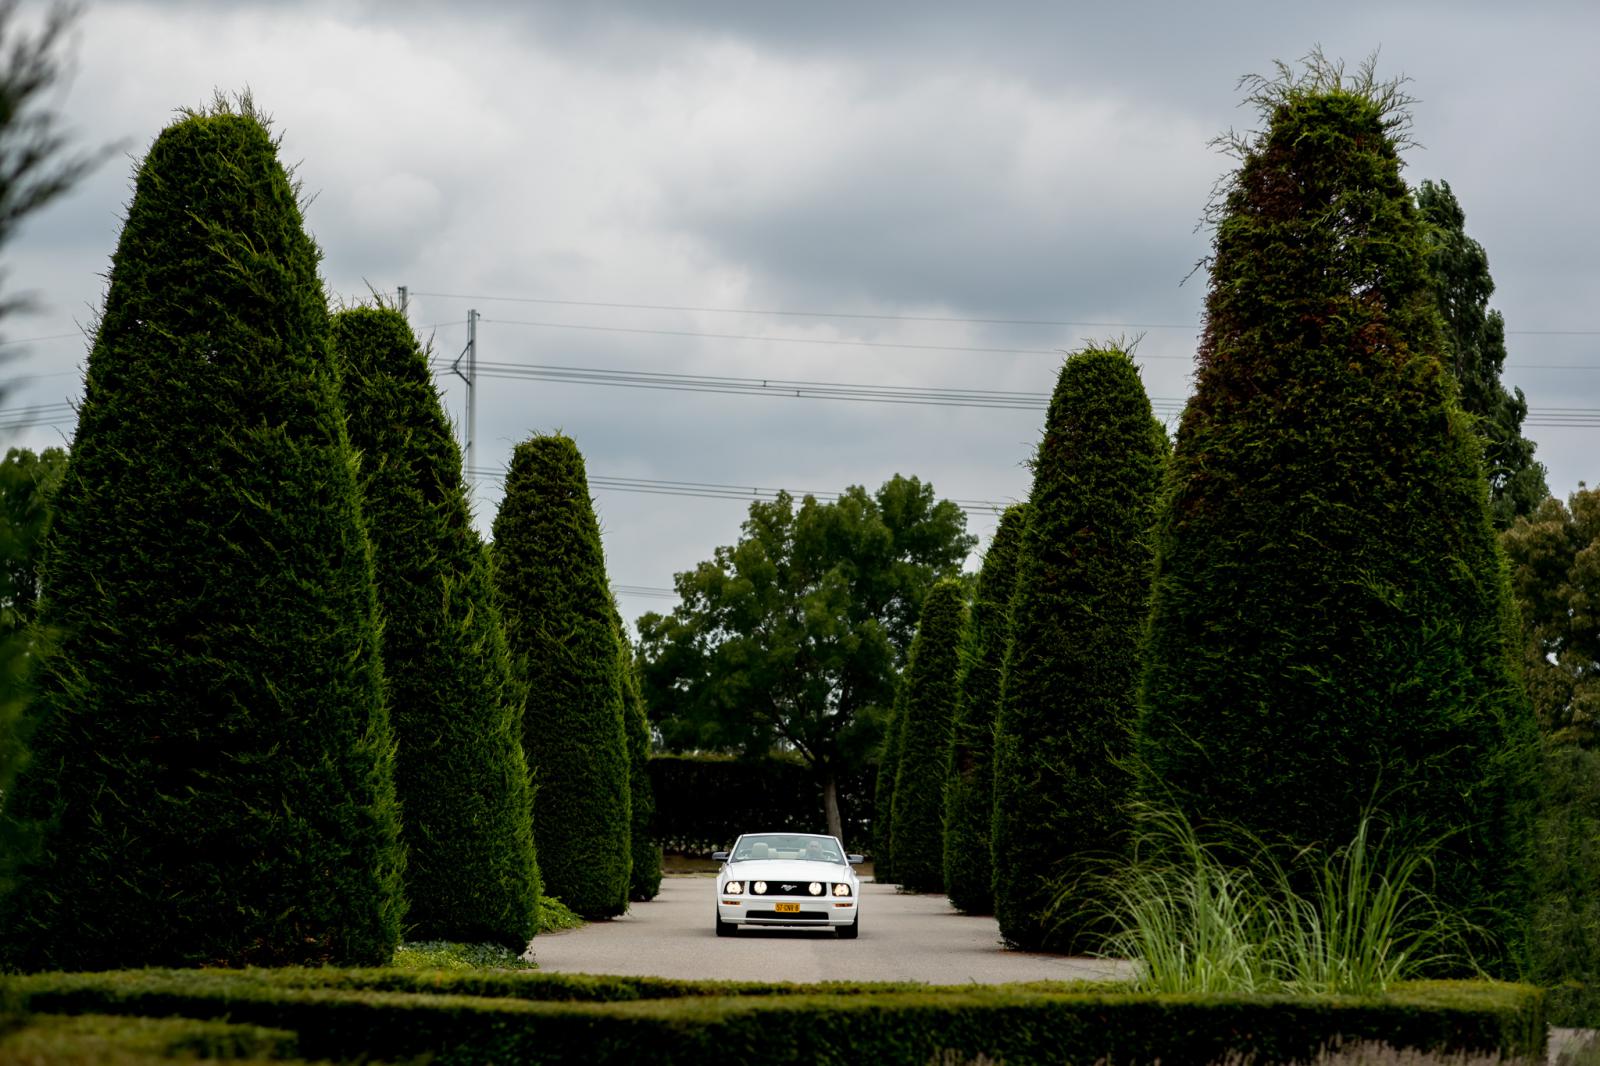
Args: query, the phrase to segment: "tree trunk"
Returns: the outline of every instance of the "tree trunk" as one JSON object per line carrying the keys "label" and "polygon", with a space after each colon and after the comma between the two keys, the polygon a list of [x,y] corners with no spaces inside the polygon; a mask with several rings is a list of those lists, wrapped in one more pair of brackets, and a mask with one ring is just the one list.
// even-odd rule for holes
{"label": "tree trunk", "polygon": [[823,771],[823,798],[828,832],[844,844],[841,819],[838,801],[838,788],[836,774],[831,768]]}

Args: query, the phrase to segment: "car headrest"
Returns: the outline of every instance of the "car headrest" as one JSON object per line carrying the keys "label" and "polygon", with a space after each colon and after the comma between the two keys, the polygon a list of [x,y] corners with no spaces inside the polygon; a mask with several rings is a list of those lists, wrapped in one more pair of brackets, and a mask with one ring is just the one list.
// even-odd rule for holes
{"label": "car headrest", "polygon": [[763,860],[768,858],[768,846],[764,843],[757,843],[752,845],[751,856],[752,860]]}

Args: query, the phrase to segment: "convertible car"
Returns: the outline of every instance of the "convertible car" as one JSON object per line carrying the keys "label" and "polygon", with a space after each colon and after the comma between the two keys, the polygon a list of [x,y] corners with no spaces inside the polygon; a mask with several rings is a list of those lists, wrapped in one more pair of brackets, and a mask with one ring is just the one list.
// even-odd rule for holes
{"label": "convertible car", "polygon": [[852,866],[863,861],[863,856],[845,853],[837,838],[825,835],[785,833],[763,833],[741,835],[730,852],[714,852],[712,858],[724,862],[716,881],[716,933],[720,936],[733,935],[739,926],[819,929],[833,928],[841,939],[856,939],[860,930],[860,882]]}

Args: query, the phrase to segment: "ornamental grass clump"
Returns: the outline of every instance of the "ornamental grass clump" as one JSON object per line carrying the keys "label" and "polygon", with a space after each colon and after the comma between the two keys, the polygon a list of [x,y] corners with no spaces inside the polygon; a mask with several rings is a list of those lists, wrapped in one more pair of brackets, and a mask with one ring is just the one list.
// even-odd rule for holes
{"label": "ornamental grass clump", "polygon": [[[1142,808],[1139,843],[1131,863],[1106,868],[1082,880],[1085,887],[1103,899],[1103,919],[1113,927],[1102,949],[1103,955],[1134,960],[1139,970],[1134,983],[1140,990],[1179,993],[1261,993],[1379,995],[1396,982],[1444,968],[1472,970],[1467,942],[1476,931],[1432,899],[1432,859],[1440,842],[1413,845],[1391,830],[1374,836],[1375,817],[1363,816],[1350,843],[1330,853],[1295,852],[1287,860],[1240,828],[1203,841],[1180,812]],[[1081,896],[1080,887],[1057,897],[1062,904]]]}

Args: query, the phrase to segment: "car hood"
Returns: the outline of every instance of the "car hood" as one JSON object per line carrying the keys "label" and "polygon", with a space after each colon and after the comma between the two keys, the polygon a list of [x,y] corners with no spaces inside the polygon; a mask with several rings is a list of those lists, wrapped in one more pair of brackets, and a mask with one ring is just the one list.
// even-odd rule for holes
{"label": "car hood", "polygon": [[723,874],[723,879],[810,882],[815,881],[827,883],[847,882],[852,880],[849,866],[802,860],[751,860],[728,864]]}

